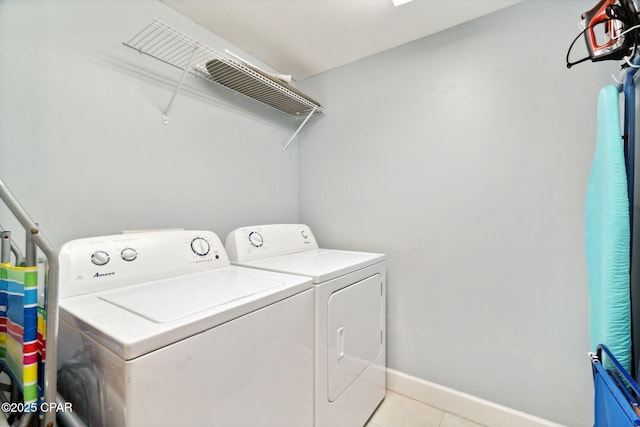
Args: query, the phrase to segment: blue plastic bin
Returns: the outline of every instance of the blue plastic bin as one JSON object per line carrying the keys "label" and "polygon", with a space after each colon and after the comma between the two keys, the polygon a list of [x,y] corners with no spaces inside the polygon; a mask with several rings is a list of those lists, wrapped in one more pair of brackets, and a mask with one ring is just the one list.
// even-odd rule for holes
{"label": "blue plastic bin", "polygon": [[[638,401],[640,394],[640,387],[614,357],[605,345],[599,344],[597,348],[597,353],[589,353],[591,360],[594,379],[594,417],[595,427],[613,427],[640,426],[640,408]],[[603,361],[603,353],[606,357]]]}

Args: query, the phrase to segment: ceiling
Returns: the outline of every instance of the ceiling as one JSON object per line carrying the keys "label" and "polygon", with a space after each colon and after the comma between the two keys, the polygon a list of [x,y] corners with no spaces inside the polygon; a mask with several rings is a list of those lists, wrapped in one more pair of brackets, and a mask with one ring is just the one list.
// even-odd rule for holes
{"label": "ceiling", "polygon": [[298,81],[334,68],[426,36],[518,3],[523,0],[417,0],[395,7],[391,0],[159,0],[167,5],[268,65],[279,72],[292,75],[293,79]]}

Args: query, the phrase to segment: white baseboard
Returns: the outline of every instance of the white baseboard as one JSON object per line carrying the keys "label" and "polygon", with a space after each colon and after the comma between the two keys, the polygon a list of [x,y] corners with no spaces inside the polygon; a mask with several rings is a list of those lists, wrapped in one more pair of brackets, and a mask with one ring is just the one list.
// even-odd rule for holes
{"label": "white baseboard", "polygon": [[401,394],[444,411],[483,425],[493,427],[561,427],[561,425],[520,411],[513,409],[464,393],[394,370],[387,368],[386,380],[388,390]]}

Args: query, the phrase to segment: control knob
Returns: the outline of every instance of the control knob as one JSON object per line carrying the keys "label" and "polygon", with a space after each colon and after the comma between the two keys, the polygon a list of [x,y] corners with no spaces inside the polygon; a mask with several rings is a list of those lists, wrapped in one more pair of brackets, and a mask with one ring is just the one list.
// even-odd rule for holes
{"label": "control knob", "polygon": [[199,256],[205,256],[209,254],[210,249],[210,245],[208,241],[204,238],[200,237],[195,237],[191,242],[191,248],[194,253]]}
{"label": "control knob", "polygon": [[257,248],[262,246],[264,242],[263,238],[261,234],[257,232],[251,232],[248,237],[251,245]]}
{"label": "control knob", "polygon": [[124,261],[129,261],[127,262],[134,261],[137,257],[137,252],[134,248],[126,247],[128,248],[124,248],[121,252],[121,256]]}
{"label": "control knob", "polygon": [[110,257],[108,253],[104,251],[96,251],[92,253],[91,258],[91,262],[97,266],[101,266],[105,265],[110,261]]}

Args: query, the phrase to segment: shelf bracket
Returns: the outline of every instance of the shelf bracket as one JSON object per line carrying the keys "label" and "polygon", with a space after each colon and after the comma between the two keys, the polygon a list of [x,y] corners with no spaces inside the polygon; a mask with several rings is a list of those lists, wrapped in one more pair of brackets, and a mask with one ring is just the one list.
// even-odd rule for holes
{"label": "shelf bracket", "polygon": [[312,110],[302,123],[300,125],[295,132],[284,146],[282,150],[283,152],[286,151],[286,150],[293,140],[295,138],[302,128],[316,111],[318,107],[314,106]]}
{"label": "shelf bracket", "polygon": [[198,44],[198,43],[194,46],[188,61],[188,63],[184,70],[180,80],[172,96],[166,109],[163,113],[163,117],[162,119],[164,124],[167,125],[168,123],[168,115],[175,99],[182,86],[186,76],[191,67],[193,59],[198,48]]}

